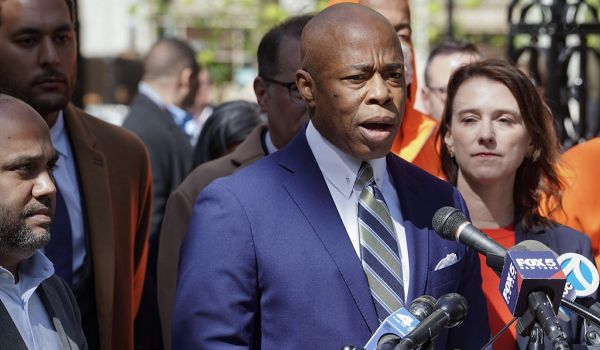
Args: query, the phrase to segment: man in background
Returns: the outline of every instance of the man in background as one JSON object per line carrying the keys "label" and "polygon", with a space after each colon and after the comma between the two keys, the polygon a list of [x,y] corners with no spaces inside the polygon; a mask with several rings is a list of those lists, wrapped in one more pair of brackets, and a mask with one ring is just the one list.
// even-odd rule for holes
{"label": "man in background", "polygon": [[50,241],[50,229],[55,203],[56,188],[53,182],[53,173],[58,157],[52,145],[47,124],[32,108],[21,101],[5,95],[0,95],[0,178],[0,325],[2,332],[0,339],[0,349],[83,349],[88,347],[82,330],[79,309],[69,286],[54,273],[54,267],[41,251]]}
{"label": "man in background", "polygon": [[90,349],[132,349],[134,320],[140,301],[146,266],[148,230],[150,217],[151,193],[150,167],[147,153],[143,144],[137,137],[124,129],[104,122],[85,113],[69,103],[75,85],[77,46],[75,31],[76,13],[71,0],[4,0],[0,4],[0,90],[19,98],[34,108],[44,119],[50,128],[51,139],[59,157],[54,174],[57,186],[55,219],[51,228],[52,237],[44,252],[53,263],[56,271],[72,288],[81,312],[83,329]]}
{"label": "man in background", "polygon": [[481,56],[477,48],[474,44],[465,41],[447,40],[437,45],[430,53],[426,63],[424,74],[425,86],[421,89],[424,105],[428,114],[438,121],[442,120],[441,119],[446,99],[446,88],[452,74],[456,69],[464,65],[481,60]]}
{"label": "man in background", "polygon": [[128,114],[124,121],[123,126],[138,135],[147,147],[151,160],[153,199],[149,243],[148,264],[142,300],[135,327],[136,349],[149,349],[160,348],[162,343],[157,303],[156,266],[158,247],[158,237],[168,197],[191,171],[193,153],[191,142],[192,135],[187,133],[188,124],[194,123],[192,114],[187,111],[192,107],[198,87],[198,78],[199,68],[194,50],[185,42],[174,38],[165,38],[157,41],[151,48],[144,61],[144,73],[138,88],[138,93],[132,103]]}
{"label": "man in background", "polygon": [[442,176],[439,159],[435,142],[435,133],[439,124],[435,119],[415,109],[416,94],[418,90],[412,41],[411,14],[408,0],[330,0],[329,5],[342,2],[358,3],[371,8],[383,15],[393,26],[402,44],[407,84],[407,99],[402,124],[392,146],[391,151],[406,160],[437,176]]}
{"label": "man in background", "polygon": [[245,141],[238,146],[232,154],[198,166],[169,198],[162,229],[160,235],[157,270],[159,307],[161,318],[165,347],[171,349],[170,337],[172,313],[178,269],[180,247],[188,227],[193,205],[200,191],[214,179],[228,175],[284,147],[307,121],[306,108],[300,96],[295,83],[295,73],[301,67],[300,56],[300,35],[306,23],[310,20],[311,16],[306,15],[291,18],[269,30],[263,37],[257,51],[259,75],[254,82],[254,90],[260,107],[267,115],[268,125],[255,128]]}

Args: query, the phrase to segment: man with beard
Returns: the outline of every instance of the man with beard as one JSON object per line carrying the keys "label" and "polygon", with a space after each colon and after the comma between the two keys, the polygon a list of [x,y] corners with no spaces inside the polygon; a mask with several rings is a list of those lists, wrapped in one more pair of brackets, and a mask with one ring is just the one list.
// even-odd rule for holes
{"label": "man with beard", "polygon": [[140,300],[146,264],[148,228],[151,208],[151,182],[148,155],[142,142],[131,133],[86,114],[69,103],[75,80],[77,45],[75,34],[75,13],[72,0],[6,0],[0,2],[0,90],[19,98],[31,106],[43,117],[50,128],[52,142],[59,156],[55,177],[57,189],[57,203],[52,238],[45,251],[47,257],[53,262],[57,274],[71,286],[81,311],[82,325],[90,348],[133,349],[133,324]]}
{"label": "man with beard", "polygon": [[0,95],[0,189],[0,325],[2,332],[0,339],[0,349],[79,349],[87,347],[81,324],[80,314],[74,297],[68,285],[54,273],[53,265],[40,251],[50,240],[50,229],[55,201],[56,189],[52,179],[58,156],[52,145],[48,127],[42,118],[30,107],[21,101],[5,95]]}

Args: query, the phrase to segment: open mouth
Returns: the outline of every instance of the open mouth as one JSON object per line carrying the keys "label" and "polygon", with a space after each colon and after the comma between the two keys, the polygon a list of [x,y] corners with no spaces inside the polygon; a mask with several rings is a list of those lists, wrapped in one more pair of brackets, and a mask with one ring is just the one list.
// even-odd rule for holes
{"label": "open mouth", "polygon": [[390,123],[382,122],[370,122],[361,124],[360,125],[363,135],[368,139],[375,142],[383,141],[387,141],[392,135],[391,135],[394,131],[394,125]]}

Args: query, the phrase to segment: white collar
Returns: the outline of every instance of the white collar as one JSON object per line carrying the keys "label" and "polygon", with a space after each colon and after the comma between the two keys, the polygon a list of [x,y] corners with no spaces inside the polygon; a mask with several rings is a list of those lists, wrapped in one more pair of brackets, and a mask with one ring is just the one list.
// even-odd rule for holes
{"label": "white collar", "polygon": [[[353,157],[342,151],[322,136],[310,120],[306,132],[307,140],[323,175],[335,188],[347,198],[351,196],[362,161]],[[376,183],[380,186],[387,177],[387,169],[385,156],[380,158],[374,159],[368,161],[372,166]]]}
{"label": "white collar", "polygon": [[166,107],[164,102],[161,96],[145,82],[141,81],[138,85],[138,92],[146,96],[147,97],[158,106],[162,108]]}

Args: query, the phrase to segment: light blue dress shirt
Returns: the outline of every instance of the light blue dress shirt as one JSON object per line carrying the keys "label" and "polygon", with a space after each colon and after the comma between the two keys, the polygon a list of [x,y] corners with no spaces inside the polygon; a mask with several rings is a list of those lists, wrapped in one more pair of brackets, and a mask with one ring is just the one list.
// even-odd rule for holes
{"label": "light blue dress shirt", "polygon": [[20,262],[18,269],[19,281],[16,285],[13,274],[0,265],[0,300],[7,310],[20,333],[28,349],[62,349],[62,344],[59,336],[37,291],[38,286],[46,279],[54,274],[54,269],[52,264],[40,251],[36,251],[33,256]]}

